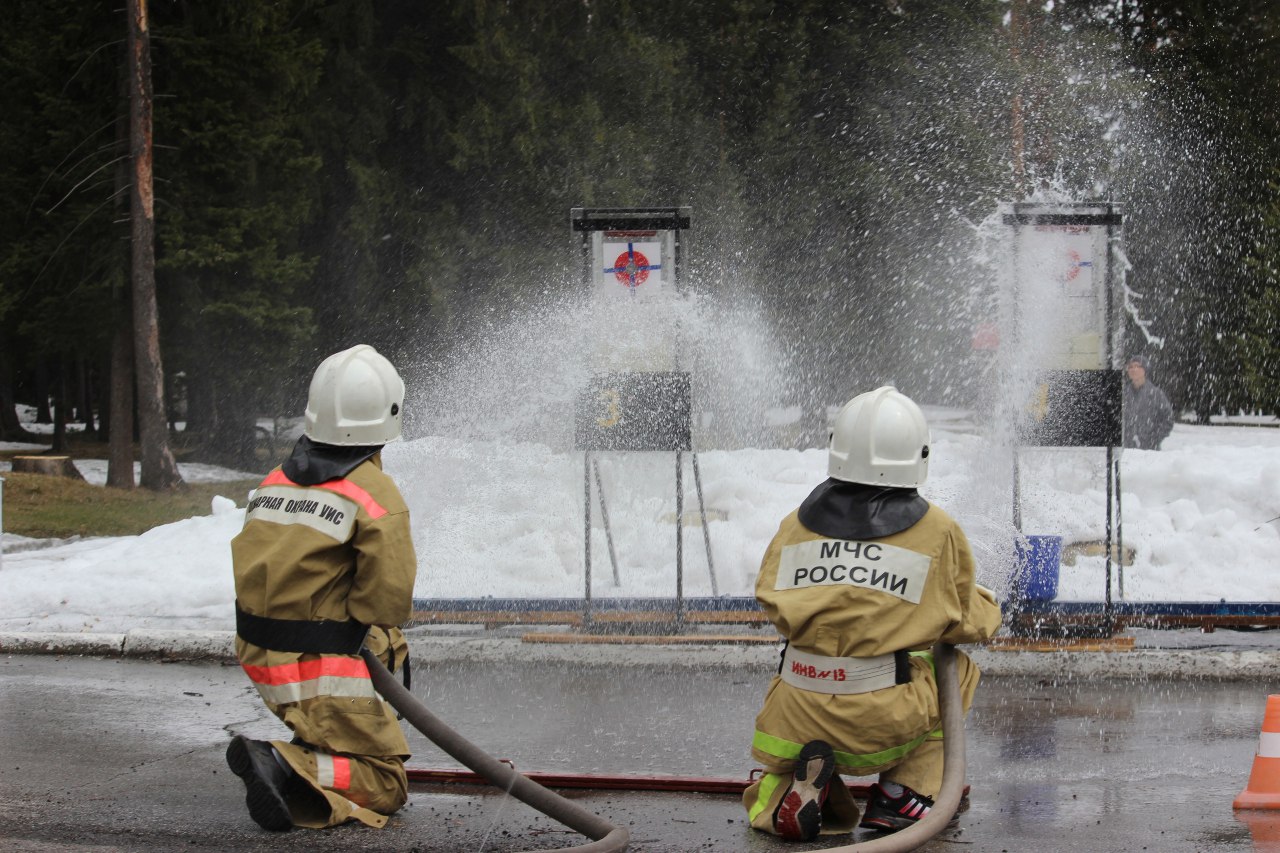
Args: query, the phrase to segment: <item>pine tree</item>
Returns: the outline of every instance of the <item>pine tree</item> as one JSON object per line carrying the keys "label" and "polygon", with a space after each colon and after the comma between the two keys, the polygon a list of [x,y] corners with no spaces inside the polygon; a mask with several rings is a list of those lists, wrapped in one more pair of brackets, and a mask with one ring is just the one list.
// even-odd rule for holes
{"label": "pine tree", "polygon": [[126,154],[115,133],[121,103],[116,88],[117,72],[123,57],[124,18],[118,9],[67,2],[23,2],[6,6],[7,22],[0,34],[0,66],[7,83],[0,95],[5,121],[0,124],[0,189],[7,201],[0,209],[0,360],[1,406],[0,422],[6,435],[16,434],[13,404],[20,392],[28,403],[40,403],[21,389],[37,364],[58,368],[78,362],[104,364],[110,332],[100,320],[110,315],[112,292],[122,286],[127,232],[117,224],[115,166]]}
{"label": "pine tree", "polygon": [[317,211],[319,158],[306,145],[304,103],[318,83],[323,49],[318,36],[293,27],[291,18],[310,3],[260,4],[246,1],[214,4],[178,4],[155,21],[158,274],[165,315],[172,318],[169,359],[188,385],[188,427],[203,434],[211,458],[238,465],[255,463],[255,420],[260,413],[295,410],[300,357],[314,329],[303,294],[315,270],[315,258],[301,246],[302,231]]}

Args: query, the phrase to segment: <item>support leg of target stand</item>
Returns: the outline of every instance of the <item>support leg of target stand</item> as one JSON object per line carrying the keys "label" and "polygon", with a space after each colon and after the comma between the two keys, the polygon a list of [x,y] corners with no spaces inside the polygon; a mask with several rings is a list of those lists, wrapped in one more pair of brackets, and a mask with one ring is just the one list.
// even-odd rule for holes
{"label": "support leg of target stand", "polygon": [[590,477],[591,463],[591,456],[590,451],[584,451],[584,467],[583,471],[584,493],[584,585],[583,608],[583,626],[584,630],[589,628],[591,621],[591,481]]}
{"label": "support leg of target stand", "polygon": [[1124,550],[1123,525],[1121,475],[1121,454],[1115,454],[1114,469],[1115,491],[1115,507],[1116,553],[1118,585],[1118,593],[1121,600],[1125,599],[1124,586],[1124,562],[1125,554]]}
{"label": "support leg of target stand", "polygon": [[593,458],[592,467],[608,549],[615,586],[619,586],[620,582],[618,565],[604,493],[598,463]]}
{"label": "support leg of target stand", "polygon": [[1113,461],[1114,449],[1108,445],[1106,449],[1106,495],[1105,546],[1106,551],[1104,560],[1106,591],[1104,602],[1104,612],[1106,620],[1110,622],[1112,615],[1112,553],[1114,545],[1113,534],[1113,491],[1114,479]]}
{"label": "support leg of target stand", "polygon": [[677,450],[675,455],[676,461],[675,477],[676,509],[676,606],[675,620],[677,627],[683,627],[683,541],[682,537],[683,517],[682,452]]}
{"label": "support leg of target stand", "polygon": [[712,596],[718,596],[718,587],[713,564],[708,525],[698,462],[696,452],[691,452],[692,468],[693,472],[706,553]]}

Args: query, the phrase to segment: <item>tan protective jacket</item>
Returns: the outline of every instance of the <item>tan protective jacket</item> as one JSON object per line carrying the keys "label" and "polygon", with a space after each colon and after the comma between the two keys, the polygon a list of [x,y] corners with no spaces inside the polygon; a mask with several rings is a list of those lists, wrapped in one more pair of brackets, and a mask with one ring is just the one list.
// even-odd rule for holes
{"label": "tan protective jacket", "polygon": [[[768,617],[796,650],[820,656],[866,658],[904,650],[924,652],[939,641],[955,644],[976,642],[992,636],[1000,625],[1000,610],[991,593],[975,584],[973,558],[962,529],[942,510],[931,503],[925,515],[911,527],[892,535],[858,542],[828,539],[802,526],[795,511],[783,520],[764,557],[755,592]],[[911,682],[864,693],[836,695],[798,688],[774,677],[757,721],[752,753],[768,767],[787,768],[807,740],[822,739],[833,745],[840,771],[863,776],[896,764],[938,727],[940,719],[931,657],[926,654],[911,657]],[[961,654],[960,678],[967,708],[977,681],[977,668]]]}
{"label": "tan protective jacket", "polygon": [[[382,470],[378,453],[342,477],[309,487],[290,482],[279,467],[267,476],[250,501],[243,530],[231,541],[237,604],[249,614],[287,620],[355,620],[372,627],[365,645],[387,662],[401,663],[408,648],[398,627],[410,617],[417,564],[411,540],[408,509],[396,485]],[[358,655],[303,654],[262,649],[236,637],[237,656],[267,705],[305,742],[328,752],[375,756],[408,756],[408,746],[398,723],[373,688],[366,665]]]}

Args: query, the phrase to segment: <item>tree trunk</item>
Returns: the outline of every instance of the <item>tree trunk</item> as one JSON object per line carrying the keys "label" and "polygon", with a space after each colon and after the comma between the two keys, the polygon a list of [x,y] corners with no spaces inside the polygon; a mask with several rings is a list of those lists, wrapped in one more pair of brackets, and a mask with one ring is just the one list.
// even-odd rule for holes
{"label": "tree trunk", "polygon": [[106,352],[105,363],[98,366],[97,374],[100,378],[95,386],[99,406],[98,421],[98,437],[101,443],[109,445],[111,436],[110,431],[111,382],[112,364],[112,349],[110,345]]}
{"label": "tree trunk", "polygon": [[95,437],[99,435],[94,403],[94,372],[88,361],[79,357],[76,361],[76,374],[78,401],[77,407],[80,421],[84,424],[86,436]]}
{"label": "tree trunk", "polygon": [[[216,430],[216,420],[211,383],[208,365],[204,365],[202,369],[193,371],[188,379],[187,392],[187,404],[186,431],[201,435],[205,441]],[[192,342],[197,346],[202,346],[202,336],[198,336],[196,341]]]}
{"label": "tree trunk", "polygon": [[33,442],[36,436],[27,432],[22,426],[16,411],[16,403],[13,391],[13,374],[11,365],[8,359],[4,354],[0,352],[0,440],[23,442]]}
{"label": "tree trunk", "polygon": [[270,460],[259,460],[256,455],[257,443],[256,419],[253,413],[231,396],[215,400],[217,428],[206,436],[206,447],[219,463],[229,467],[254,470],[265,463],[267,468],[274,463]]}
{"label": "tree trunk", "polygon": [[117,323],[112,345],[109,421],[108,467],[107,486],[131,490],[135,486],[133,460],[133,416],[134,406],[132,356],[132,324],[127,320]]}
{"label": "tree trunk", "polygon": [[49,386],[48,368],[46,360],[42,357],[37,359],[34,371],[33,381],[36,413],[35,422],[41,424],[52,424],[53,420],[49,404],[50,391]]}
{"label": "tree trunk", "polygon": [[51,451],[56,454],[62,454],[67,452],[66,426],[68,418],[67,413],[66,373],[65,364],[60,364],[53,383],[54,391],[53,415],[54,425],[52,445]]}
{"label": "tree trunk", "polygon": [[154,237],[154,206],[152,176],[152,97],[148,23],[146,0],[128,0],[129,20],[130,92],[130,141],[133,175],[131,224],[132,274],[132,308],[134,331],[134,359],[136,372],[141,450],[141,485],[156,492],[181,486],[182,480],[168,443],[167,421],[164,403],[164,380],[159,338],[155,277]]}
{"label": "tree trunk", "polygon": [[[133,466],[133,410],[134,406],[132,356],[132,322],[128,277],[123,273],[112,282],[114,329],[106,369],[106,410],[103,415],[104,432],[108,447],[108,463],[107,486],[131,490],[135,485]],[[118,67],[115,143],[118,150],[129,151],[130,115],[130,53],[127,41],[122,47]],[[128,212],[131,164],[122,156],[115,166],[115,206],[117,222],[128,221]],[[119,263],[120,270],[128,270],[131,260],[122,239]]]}

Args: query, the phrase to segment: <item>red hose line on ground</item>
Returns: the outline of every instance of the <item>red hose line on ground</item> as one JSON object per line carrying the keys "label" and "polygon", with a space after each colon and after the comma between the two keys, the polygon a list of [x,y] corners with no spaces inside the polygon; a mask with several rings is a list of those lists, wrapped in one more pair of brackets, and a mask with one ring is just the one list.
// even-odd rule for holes
{"label": "red hose line on ground", "polygon": [[626,850],[629,842],[629,833],[540,785],[495,759],[456,732],[428,710],[392,675],[375,655],[365,649],[360,652],[368,666],[375,689],[414,727],[453,758],[535,809],[593,840],[590,844],[558,849],[564,853],[619,853]]}
{"label": "red hose line on ground", "polygon": [[[522,771],[528,778],[548,788],[565,789],[668,792],[741,795],[755,778],[703,777],[664,775],[574,773],[545,771]],[[448,768],[419,768],[407,767],[406,771],[410,782],[429,785],[488,785],[485,779],[471,771]],[[850,781],[846,785],[854,799],[866,799],[870,792],[870,784]],[[502,758],[503,763],[511,763]]]}

